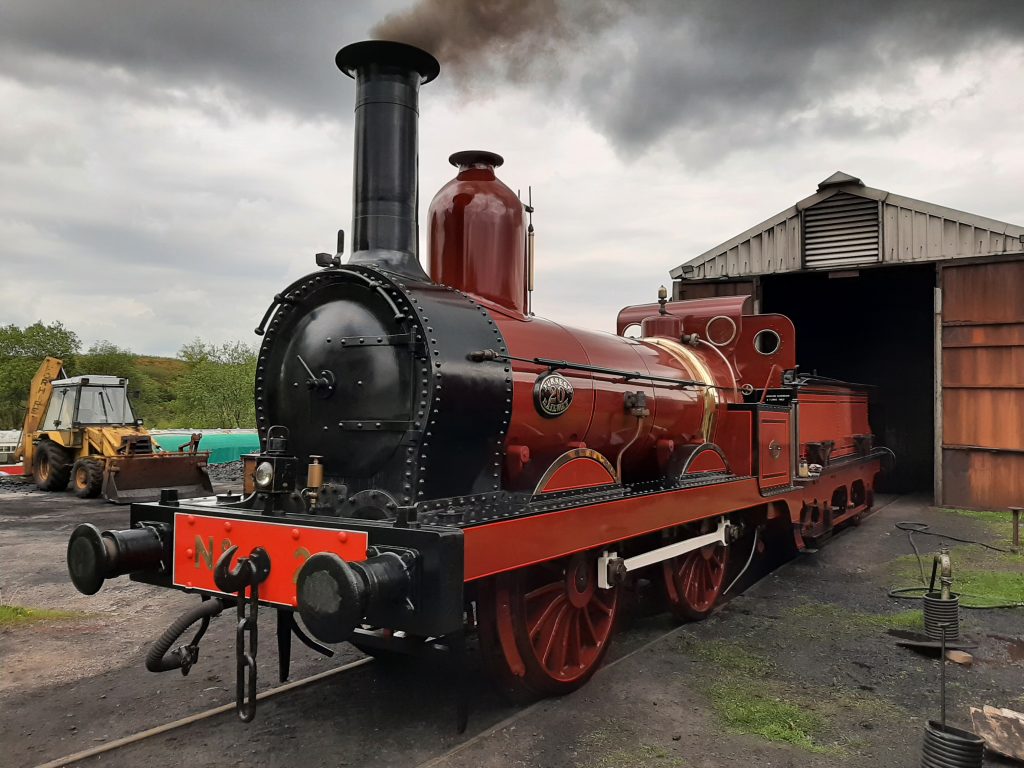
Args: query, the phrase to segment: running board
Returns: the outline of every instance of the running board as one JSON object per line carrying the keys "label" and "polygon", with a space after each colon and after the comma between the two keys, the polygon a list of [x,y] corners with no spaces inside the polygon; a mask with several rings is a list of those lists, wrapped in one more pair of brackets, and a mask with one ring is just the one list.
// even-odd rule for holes
{"label": "running board", "polygon": [[726,545],[735,540],[740,528],[729,523],[725,517],[720,517],[716,531],[694,537],[627,558],[619,558],[616,552],[603,552],[597,560],[598,574],[598,586],[602,589],[608,589],[622,582],[627,573],[676,557],[712,544]]}

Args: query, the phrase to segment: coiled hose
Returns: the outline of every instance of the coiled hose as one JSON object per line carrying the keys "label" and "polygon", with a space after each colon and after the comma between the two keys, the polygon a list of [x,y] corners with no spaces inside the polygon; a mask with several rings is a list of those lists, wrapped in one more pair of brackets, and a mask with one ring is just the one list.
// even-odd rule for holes
{"label": "coiled hose", "polygon": [[984,741],[975,734],[930,720],[925,731],[921,764],[923,768],[982,768],[984,757]]}
{"label": "coiled hose", "polygon": [[[219,599],[206,600],[183,614],[171,624],[149,649],[146,656],[146,668],[151,672],[161,672],[190,667],[198,656],[198,641],[205,632],[211,618],[222,612],[225,604]],[[198,621],[204,622],[191,644],[168,653],[171,647],[189,627]]]}

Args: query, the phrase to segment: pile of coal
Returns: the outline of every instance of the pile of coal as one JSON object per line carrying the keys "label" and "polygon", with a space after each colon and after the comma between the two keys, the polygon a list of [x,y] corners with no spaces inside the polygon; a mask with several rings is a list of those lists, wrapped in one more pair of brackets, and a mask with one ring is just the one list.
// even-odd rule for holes
{"label": "pile of coal", "polygon": [[7,493],[17,492],[30,493],[35,490],[35,486],[30,478],[15,476],[0,475],[0,492]]}
{"label": "pile of coal", "polygon": [[212,482],[216,485],[237,485],[240,489],[243,478],[243,468],[241,460],[222,464],[212,464],[208,465],[207,469]]}

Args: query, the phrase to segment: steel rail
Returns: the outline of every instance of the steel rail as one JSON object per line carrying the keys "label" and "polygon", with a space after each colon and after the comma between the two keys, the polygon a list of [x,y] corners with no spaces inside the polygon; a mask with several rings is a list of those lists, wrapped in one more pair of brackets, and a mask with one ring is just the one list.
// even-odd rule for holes
{"label": "steel rail", "polygon": [[[209,718],[235,710],[236,704],[231,703],[216,707],[98,745],[36,766],[36,768],[60,768],[119,749]],[[256,701],[261,701],[278,695],[337,675],[341,673],[364,665],[373,661],[373,657],[366,657],[326,671],[272,688],[257,694]]]}
{"label": "steel rail", "polygon": [[[501,731],[515,723],[528,714],[544,706],[557,704],[562,698],[556,697],[540,700],[514,713],[508,717],[476,734],[442,754],[415,765],[414,768],[436,768],[446,763],[452,758],[490,736]],[[605,671],[686,629],[690,626],[684,623],[661,634],[620,657],[602,665],[595,673],[595,677],[602,675]],[[891,504],[899,497],[895,496],[871,510],[875,514]],[[798,558],[793,558],[772,571],[774,573],[796,562]]]}
{"label": "steel rail", "polygon": [[[510,726],[528,714],[545,705],[553,705],[563,701],[562,697],[552,697],[540,700],[514,713],[508,717],[476,734],[444,753],[417,764],[413,768],[434,768],[443,764],[453,757],[484,739]],[[682,624],[655,637],[624,655],[602,665],[594,674],[598,676],[622,662],[648,649],[654,645],[688,628],[688,624]]]}

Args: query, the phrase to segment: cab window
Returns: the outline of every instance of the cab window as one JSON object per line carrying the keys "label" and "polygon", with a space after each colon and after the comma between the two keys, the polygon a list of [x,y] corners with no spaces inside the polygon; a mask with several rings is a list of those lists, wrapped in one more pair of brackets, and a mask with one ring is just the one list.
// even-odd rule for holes
{"label": "cab window", "polygon": [[74,387],[60,387],[53,390],[42,426],[42,430],[49,430],[70,429],[73,421],[75,398],[76,393]]}
{"label": "cab window", "polygon": [[133,415],[127,401],[124,388],[120,387],[88,386],[83,386],[79,405],[77,422],[83,424],[124,424],[133,422]]}

